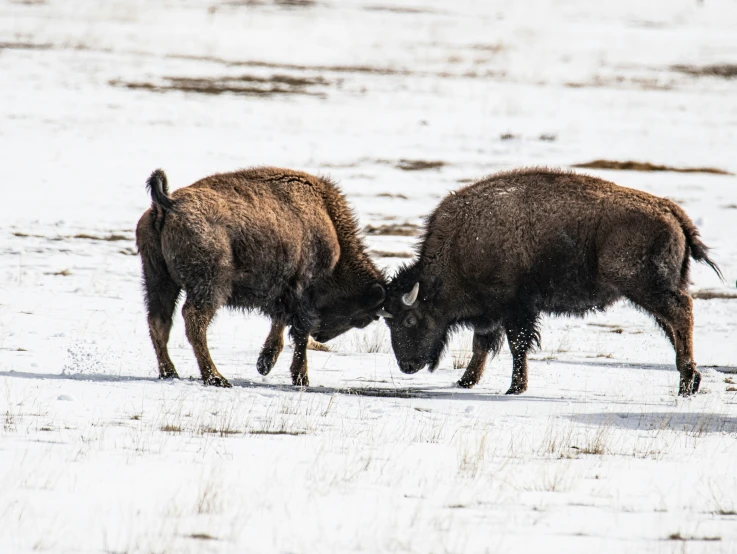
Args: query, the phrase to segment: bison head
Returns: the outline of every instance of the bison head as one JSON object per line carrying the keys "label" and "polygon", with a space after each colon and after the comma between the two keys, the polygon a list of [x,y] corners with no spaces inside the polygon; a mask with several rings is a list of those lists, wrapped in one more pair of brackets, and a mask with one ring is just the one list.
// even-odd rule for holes
{"label": "bison head", "polygon": [[326,342],[340,335],[353,328],[363,328],[379,318],[377,313],[385,299],[385,288],[379,283],[374,283],[364,290],[361,294],[344,297],[331,298],[318,308],[319,324],[311,333],[313,338],[319,342]]}
{"label": "bison head", "polygon": [[401,372],[410,374],[418,372],[427,365],[432,372],[436,369],[446,345],[450,326],[434,302],[439,287],[437,280],[425,280],[424,285],[419,281],[414,281],[410,284],[400,276],[390,284],[386,300],[380,313],[384,318],[390,330],[392,346]]}

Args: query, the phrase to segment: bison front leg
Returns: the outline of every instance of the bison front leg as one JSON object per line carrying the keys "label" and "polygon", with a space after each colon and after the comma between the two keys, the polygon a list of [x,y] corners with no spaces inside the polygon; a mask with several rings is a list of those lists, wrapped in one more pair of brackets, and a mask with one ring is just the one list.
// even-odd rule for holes
{"label": "bison front leg", "polygon": [[503,331],[500,327],[489,333],[484,334],[474,333],[473,344],[473,354],[464,374],[458,382],[458,386],[465,388],[470,388],[477,384],[481,378],[483,374],[487,360],[488,354],[491,353],[493,358],[498,352],[501,346]]}
{"label": "bison front leg", "polygon": [[207,343],[207,329],[216,311],[216,307],[207,305],[203,306],[197,306],[188,299],[185,303],[182,311],[185,322],[185,331],[188,339],[193,348],[201,373],[204,384],[222,387],[231,387],[230,383],[219,373],[210,355]]}
{"label": "bison front leg", "polygon": [[283,348],[284,342],[283,336],[285,327],[285,323],[275,320],[272,323],[271,329],[260,353],[257,363],[257,370],[262,375],[268,375],[275,364]]}
{"label": "bison front leg", "polygon": [[523,323],[511,323],[506,325],[506,331],[508,344],[513,358],[513,373],[511,386],[505,394],[510,395],[515,395],[523,393],[527,390],[528,382],[528,377],[527,354],[534,344],[538,342],[538,334],[535,327],[534,320]]}
{"label": "bison front leg", "polygon": [[296,332],[293,328],[292,335],[294,346],[294,353],[290,369],[293,385],[307,387],[309,384],[307,362],[307,348],[309,332]]}

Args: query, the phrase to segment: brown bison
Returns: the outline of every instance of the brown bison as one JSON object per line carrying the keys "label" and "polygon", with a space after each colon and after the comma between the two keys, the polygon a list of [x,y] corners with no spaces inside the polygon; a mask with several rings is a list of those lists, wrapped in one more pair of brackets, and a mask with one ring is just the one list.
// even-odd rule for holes
{"label": "brown bison", "polygon": [[147,181],[153,203],[138,222],[136,239],[143,266],[143,277],[150,334],[158,360],[160,378],[178,377],[167,348],[173,313],[182,289],[187,294],[183,307],[186,335],[194,351],[205,385],[231,386],[214,365],[208,350],[206,332],[209,324],[220,307],[259,311],[272,319],[272,329],[257,362],[258,371],[265,375],[271,370],[283,346],[283,329],[289,325],[294,348],[291,372],[293,384],[308,386],[306,348],[311,334],[317,341],[327,341],[354,327],[363,328],[375,320],[385,297],[384,278],[368,256],[358,234],[356,219],[337,186],[330,180],[295,171],[266,167],[213,175],[169,194],[164,171],[155,170]]}
{"label": "brown bison", "polygon": [[497,354],[505,334],[513,359],[513,378],[507,394],[519,394],[527,389],[527,354],[533,345],[539,345],[538,320],[541,314],[582,316],[591,311],[601,311],[623,297],[653,316],[673,345],[680,377],[679,395],[686,396],[698,391],[701,378],[693,358],[692,333],[692,300],[688,293],[689,257],[707,264],[722,277],[717,266],[710,258],[694,224],[675,202],[586,175],[546,169],[526,169],[496,174],[448,195],[428,218],[417,261],[401,269],[389,285],[384,309],[396,358],[403,373],[415,373],[426,365],[435,370],[453,329],[465,326],[474,328],[473,356],[458,386],[473,387],[482,376],[488,354]]}

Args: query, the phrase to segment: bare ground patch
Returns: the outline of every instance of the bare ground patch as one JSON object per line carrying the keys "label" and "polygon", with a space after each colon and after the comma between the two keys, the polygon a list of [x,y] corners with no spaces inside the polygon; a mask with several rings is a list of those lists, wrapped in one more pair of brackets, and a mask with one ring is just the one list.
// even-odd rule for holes
{"label": "bare ground patch", "polygon": [[417,171],[433,169],[438,169],[445,166],[445,162],[438,160],[416,160],[400,159],[398,163],[394,166],[397,168],[406,171]]}
{"label": "bare ground patch", "polygon": [[714,290],[706,289],[690,292],[691,297],[694,299],[706,300],[719,299],[737,299],[737,291]]}
{"label": "bare ground patch", "polygon": [[254,8],[274,5],[278,7],[287,8],[307,8],[314,7],[318,3],[314,0],[228,0],[218,5],[214,5],[208,8],[208,12],[212,14],[216,13],[220,7],[231,8],[239,8],[241,7]]}
{"label": "bare ground patch", "polygon": [[370,5],[363,8],[367,11],[388,12],[400,14],[431,14],[440,13],[435,11],[426,9],[409,7],[404,7],[384,5]]}
{"label": "bare ground patch", "polygon": [[37,234],[27,233],[19,231],[13,231],[11,235],[21,238],[40,238],[55,241],[62,241],[71,239],[88,240],[112,242],[123,241],[132,241],[132,238],[118,233],[111,233],[107,235],[93,235],[86,233],[79,233],[74,235],[64,236],[48,236]]}
{"label": "bare ground patch", "polygon": [[392,251],[378,250],[372,250],[368,253],[373,256],[383,258],[412,258],[414,255],[410,252],[403,251],[399,252]]}
{"label": "bare ground patch", "polygon": [[612,160],[598,159],[593,161],[584,163],[574,164],[570,167],[593,169],[623,170],[632,171],[655,172],[664,171],[686,173],[707,173],[723,175],[734,175],[731,173],[722,169],[707,167],[693,167],[687,168],[653,164],[648,162],[628,161],[618,161]]}
{"label": "bare ground patch", "polygon": [[276,74],[268,77],[249,75],[195,78],[187,77],[164,77],[163,83],[143,82],[131,82],[115,80],[109,81],[112,86],[160,92],[175,91],[214,95],[226,93],[256,96],[285,95],[299,94],[324,97],[324,92],[313,90],[314,88],[328,86],[329,82],[321,77],[305,77],[280,74]]}
{"label": "bare ground patch", "polygon": [[18,42],[0,42],[0,50],[6,49],[9,50],[45,50],[52,49],[54,46],[48,43],[40,43]]}
{"label": "bare ground patch", "polygon": [[403,223],[393,223],[374,226],[375,225],[368,225],[364,228],[364,232],[368,235],[393,236],[418,236],[421,231],[420,226],[407,222]]}
{"label": "bare ground patch", "polygon": [[737,64],[715,64],[713,65],[702,66],[686,65],[677,65],[671,66],[671,69],[675,71],[693,76],[702,77],[700,76],[727,78],[737,78]]}

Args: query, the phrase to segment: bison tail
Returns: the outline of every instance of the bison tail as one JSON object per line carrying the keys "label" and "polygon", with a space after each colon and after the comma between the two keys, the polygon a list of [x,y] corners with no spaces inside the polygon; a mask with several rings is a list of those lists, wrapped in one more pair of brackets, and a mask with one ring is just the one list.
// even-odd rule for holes
{"label": "bison tail", "polygon": [[[724,282],[723,274],[717,264],[708,256],[709,248],[701,241],[699,230],[681,207],[673,203],[671,207],[671,211],[678,220],[685,235],[687,244],[690,252],[690,257],[699,262],[707,264],[717,275]],[[685,273],[687,273],[688,267],[688,258],[684,262]],[[684,280],[688,276],[684,274]]]}
{"label": "bison tail", "polygon": [[150,176],[146,183],[147,188],[151,195],[153,206],[157,206],[166,211],[171,210],[173,206],[173,201],[169,194],[167,177],[163,170],[157,168]]}

